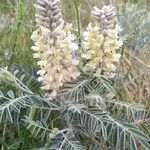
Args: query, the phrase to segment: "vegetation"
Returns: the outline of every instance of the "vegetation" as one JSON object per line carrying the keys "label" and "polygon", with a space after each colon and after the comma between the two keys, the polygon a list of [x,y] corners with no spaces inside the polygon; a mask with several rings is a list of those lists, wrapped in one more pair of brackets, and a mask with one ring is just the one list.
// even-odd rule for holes
{"label": "vegetation", "polygon": [[[76,36],[76,42],[78,45],[78,58],[82,53],[86,53],[82,42],[84,38],[81,34],[85,32],[89,23],[94,21],[90,14],[94,5],[101,9],[105,5],[111,4],[117,8],[117,22],[123,30],[120,35],[124,42],[123,47],[115,51],[121,54],[121,58],[118,63],[115,78],[110,79],[105,76],[95,76],[95,71],[88,71],[83,69],[92,59],[83,59],[79,66],[81,76],[77,75],[74,80],[66,80],[57,92],[57,96],[52,97],[52,100],[48,100],[49,96],[48,92],[41,89],[41,85],[37,80],[38,76],[36,72],[38,71],[40,67],[36,65],[36,59],[33,58],[33,52],[30,48],[36,43],[31,40],[32,33],[39,27],[35,19],[35,0],[1,0],[0,3],[0,67],[0,149],[5,150],[28,150],[33,149],[38,150],[150,150],[150,87],[149,83],[150,79],[149,75],[150,71],[149,51],[150,37],[150,0],[123,0],[125,1],[115,0],[110,1],[102,0],[62,0],[62,12],[64,20],[73,24],[73,32]],[[51,86],[49,91],[54,91]]]}

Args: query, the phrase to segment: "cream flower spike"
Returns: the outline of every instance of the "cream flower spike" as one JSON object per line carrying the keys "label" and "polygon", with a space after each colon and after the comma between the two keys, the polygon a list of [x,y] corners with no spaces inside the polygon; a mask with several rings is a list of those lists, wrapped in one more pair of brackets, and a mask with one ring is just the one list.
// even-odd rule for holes
{"label": "cream flower spike", "polygon": [[120,59],[121,55],[116,51],[122,46],[123,42],[119,37],[119,32],[121,31],[120,27],[116,24],[116,16],[114,7],[110,6],[105,6],[100,10],[96,7],[94,7],[94,9],[91,13],[95,20],[94,24],[90,23],[87,28],[83,35],[84,37],[84,43],[83,41],[84,46],[87,51],[82,56],[83,58],[88,60],[85,66],[84,70],[87,71],[91,71],[91,70],[95,71],[95,76],[99,77],[99,76],[103,75],[108,78],[110,78],[114,77],[114,73],[116,70],[116,64]]}
{"label": "cream flower spike", "polygon": [[116,20],[116,14],[114,10],[115,10],[115,8],[109,5],[110,6],[106,6],[106,4],[101,10],[96,7],[94,7],[94,10],[92,12],[93,17],[96,19],[97,26],[99,26],[102,30],[106,29],[110,29],[114,27],[114,24]]}
{"label": "cream flower spike", "polygon": [[51,92],[49,97],[50,99],[54,98],[57,94],[61,86],[63,86],[65,82],[69,82],[73,79],[75,79],[81,74],[78,70],[77,66],[80,62],[72,55],[74,54],[77,47],[77,43],[74,43],[75,37],[71,32],[72,26],[68,24],[64,26],[64,20],[63,22],[60,6],[60,0],[37,0],[37,4],[35,5],[36,11],[36,19],[37,25],[38,27],[36,31],[34,31],[31,37],[35,44],[31,47],[35,52],[33,57],[38,59],[37,65],[38,64],[40,68],[40,70],[36,73],[40,75],[38,79],[38,81],[42,83],[42,89]]}

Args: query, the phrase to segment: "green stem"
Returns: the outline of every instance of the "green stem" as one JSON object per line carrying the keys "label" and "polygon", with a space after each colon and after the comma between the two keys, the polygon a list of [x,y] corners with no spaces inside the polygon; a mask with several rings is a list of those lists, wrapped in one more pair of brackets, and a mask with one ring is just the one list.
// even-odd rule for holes
{"label": "green stem", "polygon": [[74,4],[74,6],[76,17],[77,24],[78,30],[78,36],[79,46],[81,46],[81,24],[80,11],[80,4],[81,6],[80,0],[73,0]]}
{"label": "green stem", "polygon": [[80,15],[79,8],[78,6],[77,12],[76,16],[77,14],[77,19],[78,29],[79,41],[80,44],[81,42],[81,26]]}

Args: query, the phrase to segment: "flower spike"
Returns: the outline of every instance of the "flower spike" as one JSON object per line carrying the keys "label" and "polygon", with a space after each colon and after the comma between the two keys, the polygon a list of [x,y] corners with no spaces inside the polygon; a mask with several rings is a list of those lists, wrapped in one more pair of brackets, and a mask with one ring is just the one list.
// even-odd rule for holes
{"label": "flower spike", "polygon": [[116,66],[116,62],[118,62],[121,56],[117,51],[121,46],[122,46],[123,42],[119,37],[118,33],[122,30],[120,28],[116,23],[116,17],[114,9],[114,7],[110,6],[104,6],[101,10],[96,7],[93,8],[95,9],[91,12],[95,20],[95,24],[90,23],[85,32],[84,33],[84,46],[87,51],[81,56],[84,58],[88,60],[88,62],[85,66],[84,70],[86,71],[91,70],[96,71],[95,76],[99,77],[100,75],[104,75],[104,77],[111,78],[113,78],[115,74]]}
{"label": "flower spike", "polygon": [[35,5],[36,11],[36,19],[37,25],[38,27],[36,31],[34,31],[31,37],[35,44],[32,48],[35,52],[33,57],[38,59],[37,65],[38,64],[40,68],[40,70],[36,73],[40,76],[38,80],[38,81],[42,83],[42,89],[51,92],[50,97],[51,98],[55,97],[60,88],[64,85],[65,82],[69,82],[73,79],[75,79],[81,74],[78,70],[77,66],[79,62],[78,61],[74,56],[77,46],[77,44],[73,41],[75,40],[75,36],[71,33],[72,27],[70,24],[64,25],[64,20],[63,22],[60,6],[60,0],[37,0],[37,4]]}

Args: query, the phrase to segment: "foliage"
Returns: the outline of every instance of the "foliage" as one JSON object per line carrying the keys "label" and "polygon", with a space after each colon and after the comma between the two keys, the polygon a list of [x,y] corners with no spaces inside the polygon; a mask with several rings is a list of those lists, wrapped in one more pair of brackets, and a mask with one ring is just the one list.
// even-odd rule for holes
{"label": "foliage", "polygon": [[[7,130],[11,128],[12,132],[18,128],[23,135],[28,131],[27,139],[32,137],[31,143],[25,148],[28,149],[32,148],[49,149],[65,149],[80,150],[86,149],[92,145],[91,150],[95,147],[106,149],[109,147],[112,149],[138,149],[139,145],[143,149],[147,150],[150,148],[149,141],[149,136],[139,129],[142,127],[136,123],[138,122],[146,120],[146,111],[142,105],[136,104],[131,104],[124,102],[106,99],[107,95],[114,94],[115,91],[110,82],[103,78],[97,78],[87,75],[83,75],[73,82],[66,83],[55,100],[47,101],[44,95],[40,94],[37,94],[29,89],[24,82],[15,77],[11,72],[1,69],[0,72],[1,83],[5,83],[9,87],[13,86],[15,88],[15,92],[11,90],[6,93],[1,91],[0,120],[1,124],[6,128],[3,128],[3,135],[2,144],[11,149],[14,143],[8,142],[6,145],[5,140],[8,135]],[[17,145],[22,149],[24,149],[23,145],[25,138]],[[33,140],[36,140],[35,144],[31,144]],[[144,127],[148,130],[149,125]],[[12,136],[7,138],[11,141]],[[38,144],[38,140],[43,141]]]}

